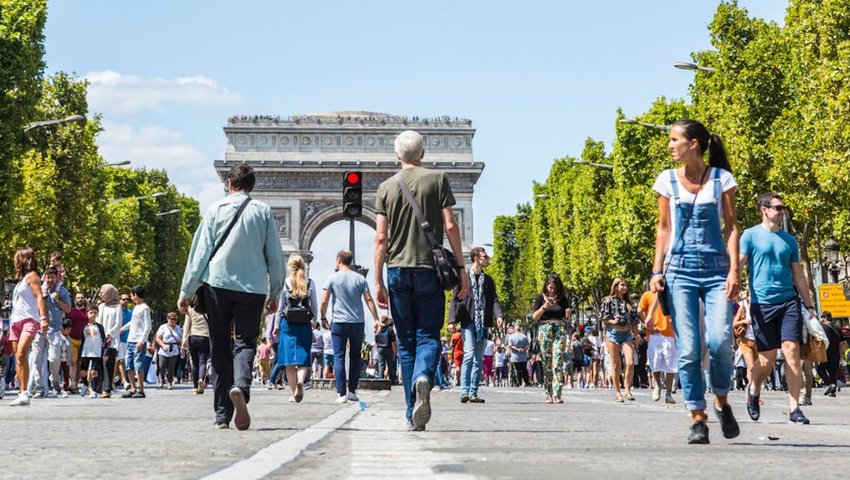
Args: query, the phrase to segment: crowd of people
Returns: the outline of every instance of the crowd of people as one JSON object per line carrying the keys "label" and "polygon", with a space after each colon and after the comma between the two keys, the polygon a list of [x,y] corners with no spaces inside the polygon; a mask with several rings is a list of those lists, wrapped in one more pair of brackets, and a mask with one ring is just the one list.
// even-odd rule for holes
{"label": "crowd of people", "polygon": [[[170,389],[190,371],[194,394],[202,394],[212,382],[215,428],[248,430],[251,385],[261,382],[271,389],[289,384],[291,402],[301,402],[312,378],[333,378],[339,404],[357,400],[361,376],[384,378],[403,387],[409,431],[424,431],[432,416],[431,390],[456,386],[461,404],[486,403],[479,386],[542,388],[545,404],[564,404],[563,388],[610,389],[616,403],[635,402],[634,388],[651,388],[651,400],[675,404],[678,389],[692,421],[687,443],[709,444],[706,392],[713,395],[713,407],[725,438],[735,438],[741,431],[727,398],[734,387],[746,390],[748,416],[759,420],[762,388],[784,389],[788,394],[791,423],[809,424],[800,407],[812,404],[812,386],[824,385],[826,395],[834,396],[846,380],[846,337],[826,311],[818,315],[802,270],[796,238],[781,228],[786,207],[780,194],[766,192],[756,200],[763,221],[741,233],[736,221],[736,183],[720,139],[694,120],[681,120],[671,127],[668,148],[680,168],[664,170],[655,181],[659,213],[655,257],[644,293],[634,296],[627,281],[617,277],[599,305],[598,322],[586,325],[573,316],[574,299],[557,274],[547,275],[526,321],[505,322],[492,278],[485,272],[491,258],[481,246],[470,250],[467,264],[461,253],[459,229],[452,210],[455,201],[446,175],[420,166],[425,153],[422,136],[412,131],[401,132],[394,143],[401,170],[378,187],[376,198],[375,298],[362,274],[352,270],[352,252],[342,249],[336,256],[336,271],[318,289],[299,254],[284,260],[270,207],[249,197],[256,179],[252,167],[239,163],[227,175],[228,196],[210,206],[195,234],[176,306],[185,316],[181,326],[176,312],[170,312],[154,332],[143,286],[135,286],[125,294],[105,283],[93,300],[78,292],[73,301],[63,283],[68,275],[57,252],[42,273],[30,248],[19,249],[14,258],[16,280],[4,345],[7,387],[20,389],[11,406],[28,405],[31,397],[82,395],[108,398],[120,384],[126,398],[143,398],[151,371],[160,387]],[[365,344],[366,312],[371,316],[375,342]],[[443,336],[446,290],[450,290],[447,335]],[[743,271],[749,288],[740,294]]]}

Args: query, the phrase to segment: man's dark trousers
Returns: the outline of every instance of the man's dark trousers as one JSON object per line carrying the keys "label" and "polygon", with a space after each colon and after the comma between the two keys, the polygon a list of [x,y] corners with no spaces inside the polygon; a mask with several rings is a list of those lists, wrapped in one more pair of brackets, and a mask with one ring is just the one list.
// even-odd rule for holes
{"label": "man's dark trousers", "polygon": [[211,346],[211,359],[214,375],[214,409],[217,422],[230,423],[235,410],[229,395],[229,391],[234,385],[242,389],[247,404],[250,398],[250,388],[253,377],[253,366],[260,329],[261,316],[267,295],[228,290],[205,285],[204,294],[208,312]]}

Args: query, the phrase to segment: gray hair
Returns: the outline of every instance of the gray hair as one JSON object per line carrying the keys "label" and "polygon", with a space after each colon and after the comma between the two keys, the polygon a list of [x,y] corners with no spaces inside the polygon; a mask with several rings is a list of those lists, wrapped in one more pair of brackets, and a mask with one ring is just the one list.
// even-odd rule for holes
{"label": "gray hair", "polygon": [[424,151],[424,141],[422,136],[418,133],[411,130],[407,130],[398,135],[394,142],[394,149],[399,159],[405,163],[409,163],[417,161],[421,158]]}

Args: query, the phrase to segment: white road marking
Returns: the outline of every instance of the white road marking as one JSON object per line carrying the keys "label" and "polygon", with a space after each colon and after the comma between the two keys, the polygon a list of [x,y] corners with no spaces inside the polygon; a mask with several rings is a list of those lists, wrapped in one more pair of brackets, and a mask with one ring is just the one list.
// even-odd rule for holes
{"label": "white road marking", "polygon": [[[203,478],[205,480],[228,480],[236,478],[243,480],[250,480],[263,478],[295,459],[311,445],[317,442],[346,424],[361,411],[359,401],[335,413],[302,431],[263,448],[251,457],[233,464]],[[376,395],[382,399],[390,392],[382,391]]]}

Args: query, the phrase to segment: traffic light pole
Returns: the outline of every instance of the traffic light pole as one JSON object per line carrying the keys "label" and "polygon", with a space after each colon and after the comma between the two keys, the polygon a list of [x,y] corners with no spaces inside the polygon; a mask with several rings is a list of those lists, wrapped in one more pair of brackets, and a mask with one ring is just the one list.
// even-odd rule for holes
{"label": "traffic light pole", "polygon": [[356,266],[355,247],[355,220],[352,218],[350,221],[349,250],[352,252],[352,264]]}

